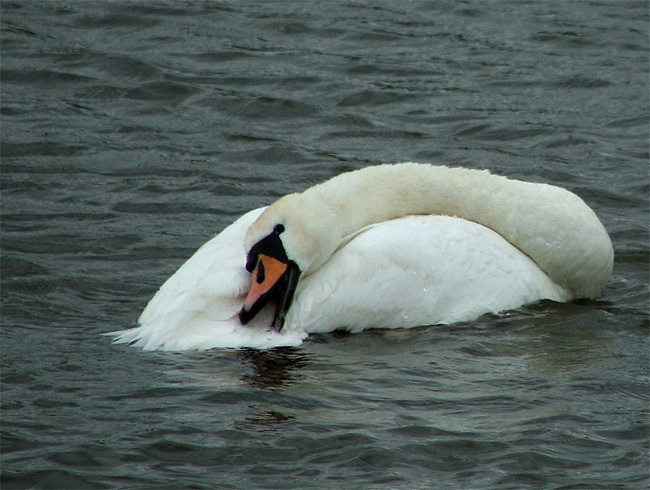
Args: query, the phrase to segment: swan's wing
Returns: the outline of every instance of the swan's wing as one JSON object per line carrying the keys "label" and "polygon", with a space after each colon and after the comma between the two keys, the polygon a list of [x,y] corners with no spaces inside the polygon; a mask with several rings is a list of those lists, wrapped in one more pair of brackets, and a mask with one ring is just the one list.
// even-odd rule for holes
{"label": "swan's wing", "polygon": [[[256,209],[241,217],[201,247],[163,284],[142,313],[138,321],[142,325],[162,320],[182,322],[185,315],[193,316],[198,312],[205,311],[209,304],[216,303],[211,316],[216,320],[228,319],[234,312],[234,300],[243,294],[250,286],[249,274],[245,271],[245,252],[243,248],[243,238],[249,226],[264,209]],[[224,308],[217,308],[220,304]]]}
{"label": "swan's wing", "polygon": [[247,213],[205,244],[163,284],[142,313],[138,321],[140,327],[123,331],[110,333],[117,343],[132,343],[146,349],[187,350],[221,347],[250,347],[267,348],[279,345],[298,345],[302,340],[301,335],[287,336],[270,331],[271,318],[269,312],[263,312],[252,322],[244,327],[240,323],[237,316],[250,285],[250,275],[245,269],[245,251],[243,247],[243,239],[247,230],[265,208],[261,208]]}
{"label": "swan's wing", "polygon": [[287,323],[310,332],[330,331],[337,328],[351,329],[411,327],[421,325],[473,320],[485,313],[502,311],[544,299],[565,300],[565,292],[548,278],[533,261],[492,230],[469,221],[443,216],[412,216],[367,227],[336,252],[319,271],[302,279],[295,301],[287,317]]}

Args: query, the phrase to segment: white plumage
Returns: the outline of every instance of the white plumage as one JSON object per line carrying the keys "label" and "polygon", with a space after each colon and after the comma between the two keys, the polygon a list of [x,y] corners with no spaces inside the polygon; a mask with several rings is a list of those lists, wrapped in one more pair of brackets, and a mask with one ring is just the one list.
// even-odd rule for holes
{"label": "white plumage", "polygon": [[[511,309],[543,299],[563,301],[598,295],[611,275],[613,251],[610,239],[594,212],[576,195],[553,186],[511,180],[481,171],[414,164],[380,165],[342,175],[299,194],[287,196],[269,207],[249,212],[199,249],[160,289],[139,318],[140,327],[112,334],[118,342],[133,343],[146,349],[179,350],[246,347],[261,348],[300,344],[309,334],[342,328],[357,332],[369,328],[399,328],[473,320],[483,314]],[[274,310],[268,305],[246,325],[239,323],[238,313],[251,286],[251,274],[245,270],[246,254],[256,242],[268,235],[278,222],[287,228],[281,236],[288,257],[296,262],[302,273],[281,333],[270,328]]]}

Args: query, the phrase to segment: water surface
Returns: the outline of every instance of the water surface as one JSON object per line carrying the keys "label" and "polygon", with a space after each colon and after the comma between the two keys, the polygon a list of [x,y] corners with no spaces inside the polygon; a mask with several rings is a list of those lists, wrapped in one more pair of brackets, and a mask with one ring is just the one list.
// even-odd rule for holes
{"label": "water surface", "polygon": [[[3,0],[1,5],[2,313],[2,488],[496,488],[646,488],[648,483],[648,256],[648,11],[646,1],[352,2],[78,2]],[[113,345],[100,334],[131,326],[157,288],[195,249],[240,214],[344,171],[378,163],[410,160],[489,169],[498,174],[568,187],[594,208],[613,238],[617,258],[612,279],[599,300],[566,305],[544,303],[454,326],[314,336],[296,349],[160,353]]]}

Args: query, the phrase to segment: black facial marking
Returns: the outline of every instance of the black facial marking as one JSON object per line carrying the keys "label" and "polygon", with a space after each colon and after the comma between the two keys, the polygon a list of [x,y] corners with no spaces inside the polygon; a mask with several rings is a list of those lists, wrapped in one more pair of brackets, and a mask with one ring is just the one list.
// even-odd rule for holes
{"label": "black facial marking", "polygon": [[263,283],[265,278],[265,270],[264,265],[262,261],[258,261],[257,268],[257,273],[256,282],[259,284]]}
{"label": "black facial marking", "polygon": [[258,256],[262,254],[275,258],[287,264],[288,259],[279,235],[286,229],[282,224],[278,224],[274,227],[273,232],[252,246],[247,256],[246,269],[248,272],[252,272],[257,264]]}
{"label": "black facial marking", "polygon": [[272,322],[272,328],[278,332],[282,330],[284,324],[285,318],[291,304],[301,272],[295,262],[289,260],[287,270],[283,275],[282,287],[283,293],[279,299],[273,321]]}

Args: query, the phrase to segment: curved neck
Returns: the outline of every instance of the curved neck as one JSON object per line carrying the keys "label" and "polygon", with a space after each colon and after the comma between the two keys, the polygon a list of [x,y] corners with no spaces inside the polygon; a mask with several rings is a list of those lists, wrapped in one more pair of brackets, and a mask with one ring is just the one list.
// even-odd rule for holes
{"label": "curved neck", "polygon": [[432,214],[454,216],[478,223],[495,231],[537,263],[555,282],[564,287],[572,297],[593,297],[603,288],[610,275],[613,262],[613,252],[609,236],[592,210],[576,195],[564,189],[544,184],[529,183],[492,175],[487,171],[409,163],[392,165],[381,165],[343,174],[303,192],[305,198],[314,198],[327,205],[339,226],[339,231],[343,239],[369,225],[414,214]]}
{"label": "curved neck", "polygon": [[356,171],[342,174],[307,190],[303,193],[306,197],[310,195],[327,204],[339,222],[343,236],[355,233],[363,227],[388,220],[416,214],[439,214],[455,216],[481,223],[480,210],[473,204],[479,200],[478,195],[485,193],[486,182],[492,179],[492,186],[499,181],[509,182],[505,178],[492,176],[487,171],[442,167],[421,164],[405,163],[400,164],[369,167]]}

